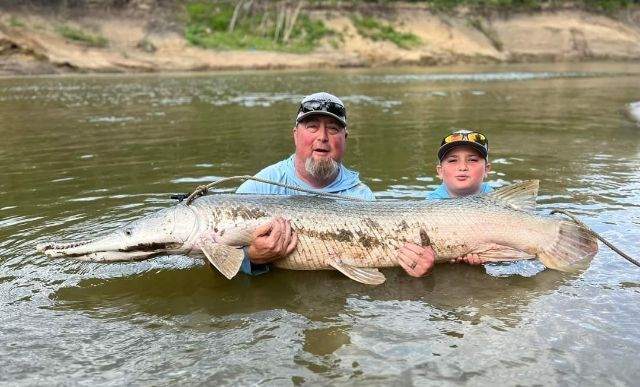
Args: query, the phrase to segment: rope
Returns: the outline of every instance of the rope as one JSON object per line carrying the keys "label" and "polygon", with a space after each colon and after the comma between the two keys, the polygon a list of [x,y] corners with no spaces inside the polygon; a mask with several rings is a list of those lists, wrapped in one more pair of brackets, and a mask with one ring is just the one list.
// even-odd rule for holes
{"label": "rope", "polygon": [[199,186],[186,198],[186,204],[189,205],[196,197],[205,195],[210,188],[214,186],[228,181],[237,180],[243,180],[241,181],[252,180],[282,187],[319,196],[328,197],[342,200],[365,201],[364,199],[355,198],[343,195],[329,193],[316,190],[312,190],[287,184],[276,182],[247,175],[241,175],[239,176],[234,176],[223,178],[208,184]]}
{"label": "rope", "polygon": [[572,214],[564,210],[557,209],[551,211],[551,214],[560,213],[565,215],[572,219],[576,223],[586,229],[599,239],[600,241],[610,248],[615,252],[635,265],[640,267],[640,262],[623,252],[605,239],[597,233],[589,228],[588,226],[579,220]]}

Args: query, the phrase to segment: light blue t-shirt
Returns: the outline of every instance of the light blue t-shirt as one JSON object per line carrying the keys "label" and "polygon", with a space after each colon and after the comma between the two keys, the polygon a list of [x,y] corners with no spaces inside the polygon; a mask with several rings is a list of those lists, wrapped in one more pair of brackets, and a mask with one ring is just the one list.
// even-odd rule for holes
{"label": "light blue t-shirt", "polygon": [[[428,193],[426,199],[429,200],[433,200],[450,199],[451,197],[444,183],[443,183],[436,189]],[[494,190],[488,183],[484,182],[481,186],[479,193],[488,193]]]}
{"label": "light blue t-shirt", "polygon": [[[301,179],[296,174],[294,160],[295,155],[291,155],[290,157],[277,163],[265,168],[254,176],[264,179],[307,189],[359,198],[367,200],[376,200],[371,190],[359,180],[359,173],[340,165],[340,170],[335,180],[325,187],[321,188],[314,188]],[[275,185],[249,180],[241,185],[235,192],[239,194],[261,194],[284,195],[301,195],[307,193]]]}
{"label": "light blue t-shirt", "polygon": [[[263,179],[312,190],[348,196],[368,200],[376,200],[370,188],[360,181],[359,177],[359,173],[344,167],[341,163],[339,172],[334,181],[325,187],[319,189],[311,186],[297,176],[295,170],[294,159],[295,154],[286,159],[265,168],[255,175],[255,176]],[[237,194],[260,194],[283,195],[306,195],[308,193],[270,184],[249,180],[241,185],[236,191]],[[245,248],[245,256],[241,268],[242,272],[253,275],[261,274],[269,270],[269,265],[259,265],[251,263],[246,253]]]}

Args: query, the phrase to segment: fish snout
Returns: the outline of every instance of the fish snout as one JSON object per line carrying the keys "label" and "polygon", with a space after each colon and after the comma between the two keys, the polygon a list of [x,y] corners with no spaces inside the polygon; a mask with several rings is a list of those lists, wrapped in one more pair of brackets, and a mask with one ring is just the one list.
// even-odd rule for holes
{"label": "fish snout", "polygon": [[42,253],[50,257],[56,257],[71,254],[73,249],[78,249],[90,243],[90,241],[77,241],[79,242],[61,243],[50,242],[46,243],[41,243],[36,245],[36,251]]}

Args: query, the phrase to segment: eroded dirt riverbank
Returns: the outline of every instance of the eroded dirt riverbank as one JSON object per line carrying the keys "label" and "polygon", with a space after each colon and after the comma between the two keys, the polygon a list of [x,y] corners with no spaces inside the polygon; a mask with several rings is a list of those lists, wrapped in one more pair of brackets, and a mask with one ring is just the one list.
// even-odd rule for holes
{"label": "eroded dirt riverbank", "polygon": [[[353,13],[361,13],[360,9],[316,8],[305,10],[310,18],[323,21],[326,26],[340,36],[339,41],[321,41],[311,52],[302,54],[253,50],[214,50],[192,46],[185,37],[184,17],[180,8],[153,7],[144,5],[115,10],[86,10],[82,12],[63,12],[46,8],[7,8],[0,11],[0,74],[37,74],[75,72],[164,72],[245,69],[360,67],[399,65],[442,65],[460,63],[532,62],[602,60],[640,60],[640,10],[631,10],[614,17],[573,8],[504,15],[479,15],[463,10],[452,13],[433,12],[424,6],[407,4],[394,5],[389,13],[379,9],[374,11],[398,31],[411,33],[420,38],[420,43],[406,50],[387,40],[375,41],[360,34],[353,22]],[[64,37],[59,31],[63,25],[105,36],[106,43],[99,48]]]}

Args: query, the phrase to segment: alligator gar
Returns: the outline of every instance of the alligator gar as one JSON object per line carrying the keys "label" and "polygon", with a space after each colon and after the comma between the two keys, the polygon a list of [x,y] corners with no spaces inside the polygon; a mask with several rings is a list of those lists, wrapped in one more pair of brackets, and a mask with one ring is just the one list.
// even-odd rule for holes
{"label": "alligator gar", "polygon": [[489,194],[439,201],[380,201],[358,202],[307,196],[283,196],[218,194],[199,197],[189,205],[181,203],[131,222],[103,237],[94,240],[68,243],[47,243],[38,245],[37,249],[50,257],[60,257],[103,262],[143,260],[160,255],[204,255],[215,268],[229,279],[238,273],[244,257],[243,247],[250,244],[254,229],[279,216],[289,219],[299,239],[296,248],[290,255],[274,262],[275,267],[299,270],[334,269],[359,282],[380,285],[386,278],[377,268],[399,266],[395,250],[408,241],[434,247],[438,263],[473,252],[488,261],[505,261],[537,258],[548,268],[564,271],[574,271],[588,266],[598,249],[597,240],[589,230],[573,222],[534,213],[538,181],[532,180],[501,188]]}

